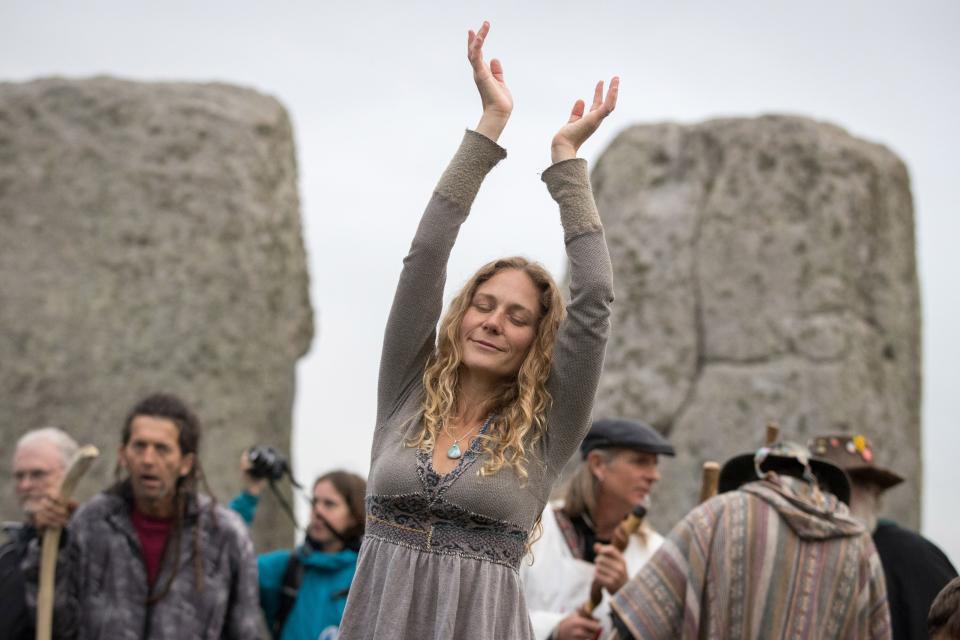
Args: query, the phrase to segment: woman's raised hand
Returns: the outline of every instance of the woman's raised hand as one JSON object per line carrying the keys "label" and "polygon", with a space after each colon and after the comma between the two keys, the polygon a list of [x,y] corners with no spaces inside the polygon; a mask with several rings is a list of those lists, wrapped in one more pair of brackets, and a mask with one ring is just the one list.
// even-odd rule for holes
{"label": "woman's raised hand", "polygon": [[582,144],[597,130],[604,119],[614,110],[617,100],[619,85],[619,77],[614,76],[611,81],[605,98],[603,92],[604,83],[600,80],[596,86],[593,101],[589,111],[585,113],[585,104],[583,100],[577,100],[574,105],[568,122],[562,126],[553,139],[551,146],[552,159],[554,163],[573,158]]}
{"label": "woman's raised hand", "polygon": [[498,59],[492,59],[488,65],[484,60],[482,48],[490,27],[490,23],[485,21],[477,32],[468,31],[467,54],[473,70],[474,79],[482,100],[483,114],[476,131],[496,141],[507,123],[513,108],[513,101],[509,90],[504,82],[502,65]]}

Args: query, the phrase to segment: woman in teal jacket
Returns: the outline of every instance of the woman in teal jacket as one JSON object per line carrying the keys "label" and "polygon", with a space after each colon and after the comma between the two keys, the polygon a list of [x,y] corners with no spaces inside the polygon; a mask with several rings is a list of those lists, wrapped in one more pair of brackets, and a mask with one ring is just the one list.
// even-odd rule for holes
{"label": "woman in teal jacket", "polygon": [[[278,550],[258,556],[260,602],[268,625],[277,640],[325,640],[335,638],[344,609],[349,588],[356,568],[357,552],[363,535],[365,520],[364,511],[365,479],[345,471],[332,471],[321,476],[314,482],[311,516],[304,543],[293,550]],[[248,522],[252,523],[263,482],[246,474],[248,488],[229,505]],[[296,595],[285,595],[284,586],[289,586]],[[249,466],[242,463],[245,472]]]}

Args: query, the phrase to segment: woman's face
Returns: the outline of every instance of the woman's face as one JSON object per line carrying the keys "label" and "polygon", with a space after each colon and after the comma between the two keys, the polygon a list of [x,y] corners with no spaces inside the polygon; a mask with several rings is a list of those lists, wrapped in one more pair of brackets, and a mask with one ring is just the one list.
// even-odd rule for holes
{"label": "woman's face", "polygon": [[461,321],[459,335],[463,364],[472,373],[499,379],[516,376],[536,335],[539,312],[539,294],[532,280],[525,272],[515,269],[508,269],[499,272],[478,287]]}
{"label": "woman's face", "polygon": [[603,462],[592,467],[592,471],[599,481],[599,491],[605,494],[607,498],[613,498],[626,512],[645,503],[652,488],[661,477],[658,468],[658,458],[657,454],[627,449],[616,449],[609,462]]}
{"label": "woman's face", "polygon": [[308,529],[308,535],[326,550],[339,550],[343,545],[324,523],[324,519],[341,534],[357,523],[351,514],[347,502],[328,479],[316,484],[313,493],[313,502],[310,521]]}

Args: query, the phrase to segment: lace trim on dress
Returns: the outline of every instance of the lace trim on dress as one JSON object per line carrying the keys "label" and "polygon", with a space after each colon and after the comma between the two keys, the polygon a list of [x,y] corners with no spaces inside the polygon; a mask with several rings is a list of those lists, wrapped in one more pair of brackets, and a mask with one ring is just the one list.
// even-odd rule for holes
{"label": "lace trim on dress", "polygon": [[518,570],[523,556],[527,532],[515,525],[474,513],[439,498],[417,493],[391,496],[373,495],[366,498],[366,537],[373,538],[428,552],[492,562]]}

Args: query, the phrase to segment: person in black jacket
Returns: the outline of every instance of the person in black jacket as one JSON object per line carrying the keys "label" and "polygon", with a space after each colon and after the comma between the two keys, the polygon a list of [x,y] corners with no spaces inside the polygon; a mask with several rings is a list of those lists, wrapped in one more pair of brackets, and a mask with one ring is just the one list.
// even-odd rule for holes
{"label": "person in black jacket", "polygon": [[24,515],[24,521],[3,523],[2,527],[7,540],[0,548],[0,618],[5,636],[13,640],[30,639],[34,637],[34,622],[26,606],[24,578],[20,568],[29,544],[37,536],[32,517],[43,502],[48,491],[59,486],[68,465],[77,450],[77,443],[61,429],[51,427],[31,431],[22,436],[17,443],[13,456],[12,477],[17,500]]}
{"label": "person in black jacket", "polygon": [[851,478],[851,510],[870,530],[884,570],[894,640],[927,639],[927,619],[931,604],[944,586],[959,574],[942,550],[921,535],[890,520],[879,518],[882,496],[889,489],[903,482],[904,478],[895,472],[875,464],[875,454],[870,442],[862,435],[836,434],[815,437],[810,442],[810,448],[815,455],[828,459],[844,469]]}

